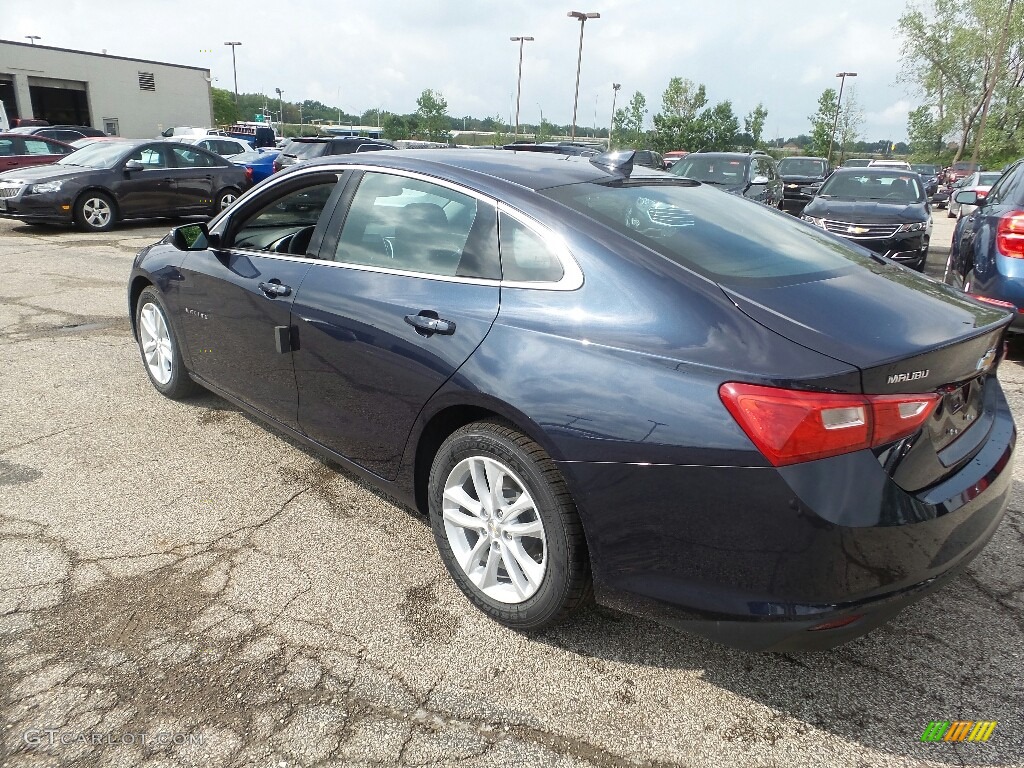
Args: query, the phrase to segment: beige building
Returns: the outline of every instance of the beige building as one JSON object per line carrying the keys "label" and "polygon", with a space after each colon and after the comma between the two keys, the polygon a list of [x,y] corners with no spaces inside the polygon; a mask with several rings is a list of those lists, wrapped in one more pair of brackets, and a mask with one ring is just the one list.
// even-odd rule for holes
{"label": "beige building", "polygon": [[211,74],[207,69],[4,40],[0,40],[0,98],[13,125],[15,118],[41,118],[52,124],[86,125],[128,138],[146,138],[155,136],[164,128],[172,126],[212,126],[212,109],[210,92]]}

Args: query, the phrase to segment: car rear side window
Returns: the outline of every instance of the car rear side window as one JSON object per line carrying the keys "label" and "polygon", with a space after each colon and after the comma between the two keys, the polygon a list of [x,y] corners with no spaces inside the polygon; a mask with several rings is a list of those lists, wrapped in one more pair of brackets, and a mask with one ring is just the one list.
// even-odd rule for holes
{"label": "car rear side window", "polygon": [[55,148],[60,145],[54,145],[44,140],[33,138],[26,138],[24,141],[26,154],[31,155],[44,155],[63,154],[63,152],[55,151]]}
{"label": "car rear side window", "polygon": [[12,156],[16,154],[16,152],[13,139],[0,139],[0,157]]}
{"label": "car rear side window", "polygon": [[642,244],[669,259],[721,283],[739,285],[764,282],[775,285],[820,278],[872,262],[857,249],[793,217],[701,185],[637,180],[605,183],[582,183],[547,189],[542,193]]}
{"label": "car rear side window", "polygon": [[499,212],[499,244],[503,280],[513,282],[558,282],[563,276],[564,272],[562,264],[555,252],[538,233],[505,213]]}
{"label": "car rear side window", "polygon": [[359,184],[340,234],[335,260],[342,263],[437,275],[497,279],[501,274],[494,229],[495,211],[490,204],[447,187],[403,176],[379,173],[366,173]]}

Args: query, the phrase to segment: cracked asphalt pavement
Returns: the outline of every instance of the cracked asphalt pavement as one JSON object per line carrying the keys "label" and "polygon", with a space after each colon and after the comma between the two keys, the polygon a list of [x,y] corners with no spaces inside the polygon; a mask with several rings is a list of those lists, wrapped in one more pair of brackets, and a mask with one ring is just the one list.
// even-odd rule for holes
{"label": "cracked asphalt pavement", "polygon": [[[465,601],[443,571],[426,521],[210,394],[180,404],[161,397],[149,384],[129,332],[124,285],[135,250],[165,234],[170,222],[129,225],[101,235],[0,221],[0,637],[0,764],[7,768],[55,766],[601,766],[991,766],[1024,764],[1024,584],[1021,461],[1019,453],[1009,514],[989,546],[961,578],[866,637],[833,651],[801,655],[753,655],[735,652],[648,622],[595,607],[572,622],[529,639],[488,621]],[[919,737],[930,720],[998,720],[988,743],[922,743]],[[1000,375],[1016,414],[1024,413],[1024,343],[1017,343]],[[952,226],[938,213],[928,272],[941,275]]]}

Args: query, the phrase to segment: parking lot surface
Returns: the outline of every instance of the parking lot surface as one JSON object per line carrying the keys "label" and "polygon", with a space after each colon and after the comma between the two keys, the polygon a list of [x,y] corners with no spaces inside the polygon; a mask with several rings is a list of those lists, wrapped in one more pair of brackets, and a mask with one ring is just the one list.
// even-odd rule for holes
{"label": "parking lot surface", "polygon": [[[178,404],[162,397],[150,385],[129,332],[124,285],[135,251],[166,233],[170,222],[129,225],[102,235],[0,222],[0,414],[0,763],[7,768],[46,766],[283,766],[438,765],[481,766],[987,766],[1024,764],[1024,485],[1019,455],[1010,510],[992,542],[960,578],[866,637],[833,651],[800,655],[745,654],[599,607],[536,637],[521,636],[487,620],[456,590],[440,563],[427,522],[211,394]],[[921,742],[929,721],[997,721],[985,743]],[[1024,415],[1024,344],[1015,344],[1000,376],[1016,415]],[[928,274],[941,276],[953,224],[937,211]]]}

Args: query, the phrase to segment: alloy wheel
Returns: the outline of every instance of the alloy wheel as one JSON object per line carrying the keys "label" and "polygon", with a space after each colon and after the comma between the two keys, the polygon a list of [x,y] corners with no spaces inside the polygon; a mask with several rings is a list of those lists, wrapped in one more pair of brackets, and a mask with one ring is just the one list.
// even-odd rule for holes
{"label": "alloy wheel", "polygon": [[236,201],[237,195],[232,192],[228,192],[221,195],[219,201],[219,210],[223,211]]}
{"label": "alloy wheel", "polygon": [[102,198],[94,197],[86,200],[82,206],[82,215],[87,224],[94,229],[101,229],[107,226],[111,220],[113,212],[108,202]]}
{"label": "alloy wheel", "polygon": [[155,381],[162,385],[166,385],[170,380],[172,375],[173,353],[170,335],[164,316],[158,306],[152,303],[146,303],[140,311],[140,325],[139,330],[141,343],[147,366],[151,375]]}
{"label": "alloy wheel", "polygon": [[464,459],[453,468],[445,481],[442,509],[445,533],[455,559],[470,581],[489,598],[505,604],[521,603],[533,596],[541,586],[547,569],[547,545],[543,524],[534,499],[520,478],[504,464],[491,457],[477,455]]}

